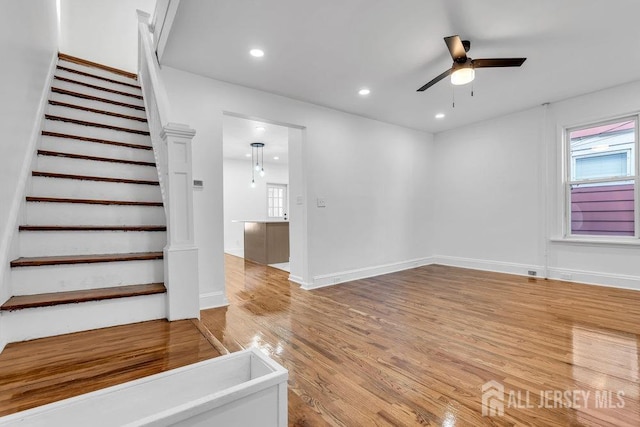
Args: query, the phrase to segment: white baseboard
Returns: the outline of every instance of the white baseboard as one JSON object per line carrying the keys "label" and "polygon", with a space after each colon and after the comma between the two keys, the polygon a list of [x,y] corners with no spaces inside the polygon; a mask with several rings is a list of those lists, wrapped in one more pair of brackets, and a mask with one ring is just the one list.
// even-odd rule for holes
{"label": "white baseboard", "polygon": [[202,310],[227,306],[229,305],[229,302],[224,291],[217,291],[208,293],[200,294],[200,310]]}
{"label": "white baseboard", "polygon": [[415,268],[433,263],[433,257],[425,257],[393,263],[351,270],[323,275],[314,276],[312,283],[303,283],[293,280],[293,281],[302,285],[302,289],[309,290],[327,286],[331,286],[337,284],[381,275],[400,271]]}
{"label": "white baseboard", "polygon": [[506,262],[491,260],[487,260],[437,255],[433,257],[433,264],[443,265],[462,268],[503,273],[525,276],[529,276],[528,271],[536,271],[536,278],[544,278],[544,266]]}
{"label": "white baseboard", "polygon": [[2,319],[0,319],[0,353],[2,353],[7,343],[7,339],[6,339],[2,323]]}
{"label": "white baseboard", "polygon": [[[547,278],[557,280],[593,285],[636,290],[640,290],[640,277],[635,276],[579,270],[549,267],[547,270]],[[528,272],[532,270],[537,272],[536,278],[545,278],[543,266],[514,263],[497,261],[435,255],[433,263],[443,265],[471,269],[511,274],[524,276],[528,276]]]}
{"label": "white baseboard", "polygon": [[244,258],[244,248],[225,248],[224,251],[225,253],[242,258]]}
{"label": "white baseboard", "polygon": [[309,284],[306,282],[304,282],[303,278],[298,276],[295,276],[290,274],[288,280],[295,283],[300,285],[302,288],[303,289],[309,289]]}
{"label": "white baseboard", "polygon": [[549,278],[556,280],[567,281],[585,284],[635,290],[640,290],[640,276],[635,276],[596,272],[549,267]]}

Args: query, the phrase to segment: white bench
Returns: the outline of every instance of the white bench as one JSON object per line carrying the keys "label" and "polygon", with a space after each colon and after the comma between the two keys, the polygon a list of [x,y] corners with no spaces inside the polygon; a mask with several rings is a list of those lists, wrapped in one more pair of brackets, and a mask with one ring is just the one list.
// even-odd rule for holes
{"label": "white bench", "polygon": [[234,426],[287,427],[287,385],[288,371],[256,349],[248,349],[104,389],[67,399],[0,418],[0,426],[165,426],[169,425],[190,426]]}

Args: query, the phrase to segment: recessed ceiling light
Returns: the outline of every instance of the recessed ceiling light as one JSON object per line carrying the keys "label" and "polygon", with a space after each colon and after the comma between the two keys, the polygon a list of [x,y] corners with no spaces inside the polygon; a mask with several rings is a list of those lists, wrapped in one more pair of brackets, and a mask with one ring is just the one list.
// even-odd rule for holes
{"label": "recessed ceiling light", "polygon": [[365,96],[370,94],[370,89],[366,88],[363,88],[358,91],[359,95]]}
{"label": "recessed ceiling light", "polygon": [[443,113],[437,113],[435,116],[436,119],[443,119],[445,116],[445,114]]}
{"label": "recessed ceiling light", "polygon": [[254,57],[258,57],[257,58],[265,56],[264,55],[264,51],[260,49],[254,48],[256,49],[251,49],[249,53]]}
{"label": "recessed ceiling light", "polygon": [[245,156],[246,157],[251,157],[251,154],[250,153],[246,153]]}
{"label": "recessed ceiling light", "polygon": [[254,128],[256,129],[256,130],[260,132],[265,131],[265,127],[261,126],[258,126]]}
{"label": "recessed ceiling light", "polygon": [[275,160],[279,160],[279,157],[278,156],[274,156],[273,159]]}

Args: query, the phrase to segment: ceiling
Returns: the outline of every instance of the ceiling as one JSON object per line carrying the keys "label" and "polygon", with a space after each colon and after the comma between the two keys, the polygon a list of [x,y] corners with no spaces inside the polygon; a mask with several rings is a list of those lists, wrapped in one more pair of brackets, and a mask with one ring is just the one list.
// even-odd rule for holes
{"label": "ceiling", "polygon": [[[273,164],[288,165],[288,128],[285,127],[237,117],[225,115],[223,119],[223,156],[225,159],[244,160],[250,160],[251,156],[245,156],[252,153],[250,145],[253,142],[261,142],[265,144],[264,149],[264,162]],[[258,127],[264,128],[264,130],[257,130]],[[277,161],[273,157],[278,157]]]}
{"label": "ceiling", "polygon": [[[640,26],[637,22],[640,15],[640,3],[636,0],[313,0],[189,0],[181,2],[161,62],[167,65],[235,84],[258,89],[392,123],[435,133],[489,118],[640,79]],[[473,42],[468,56],[475,58],[524,56],[528,58],[521,68],[478,70],[473,84],[474,96],[470,97],[470,85],[453,88],[447,79],[422,93],[416,92],[419,87],[450,67],[452,62],[442,38],[456,34]],[[247,51],[256,47],[264,49],[265,56],[256,60]],[[365,97],[357,94],[361,87],[371,88],[371,94]],[[433,116],[440,111],[447,116],[439,120]],[[455,109],[451,104],[455,94]]]}

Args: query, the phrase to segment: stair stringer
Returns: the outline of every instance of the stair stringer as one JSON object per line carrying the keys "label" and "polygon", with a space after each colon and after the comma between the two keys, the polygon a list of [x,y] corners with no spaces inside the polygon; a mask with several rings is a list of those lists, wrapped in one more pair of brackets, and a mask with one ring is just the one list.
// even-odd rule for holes
{"label": "stair stringer", "polygon": [[[57,54],[53,54],[51,58],[46,79],[44,83],[37,111],[28,144],[27,156],[23,159],[18,185],[15,190],[6,224],[2,224],[4,231],[0,236],[0,305],[12,297],[11,272],[9,262],[17,256],[19,250],[17,237],[19,224],[24,214],[26,205],[25,198],[31,179],[31,172],[36,156],[36,151],[40,137],[40,133],[44,123],[44,113],[47,107],[51,85],[54,77],[58,60]],[[9,337],[10,325],[4,324],[2,316],[0,316],[0,353],[7,343],[11,342]]]}

